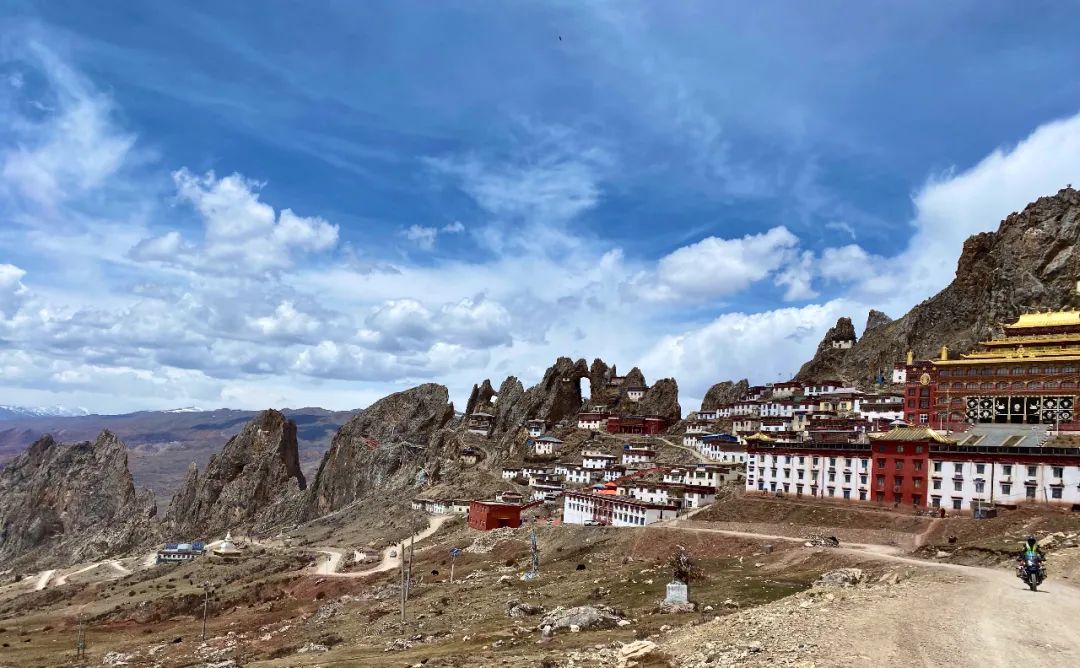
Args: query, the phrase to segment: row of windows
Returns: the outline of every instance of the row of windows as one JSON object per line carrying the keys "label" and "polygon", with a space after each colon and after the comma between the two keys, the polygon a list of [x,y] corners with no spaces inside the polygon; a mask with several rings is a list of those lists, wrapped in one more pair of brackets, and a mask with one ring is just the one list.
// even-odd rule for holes
{"label": "row of windows", "polygon": [[[816,485],[806,486],[802,484],[795,484],[794,487],[797,495],[808,493],[812,496],[818,496],[818,491]],[[769,482],[769,491],[773,492],[782,491],[785,493],[791,493],[792,489],[791,483],[783,483]],[[836,487],[827,487],[822,496],[836,497]],[[841,494],[842,498],[847,499],[852,499],[852,491],[848,489],[842,489]],[[867,490],[858,490],[858,499],[862,501],[867,500]],[[757,484],[757,488],[760,492],[765,490],[765,482],[760,480]],[[804,488],[809,486],[809,490]]]}
{"label": "row of windows", "polygon": [[[782,476],[778,476],[778,468],[771,468],[771,477],[792,478],[791,469],[784,467]],[[806,471],[803,469],[796,469],[796,477],[800,480],[808,478],[817,478],[813,475],[809,476],[805,475]],[[851,483],[852,479],[852,474],[846,473],[842,475],[844,483]],[[827,478],[829,482],[835,482],[837,475],[833,472],[829,472]],[[861,484],[866,485],[868,477],[867,474],[859,474]]]}
{"label": "row of windows", "polygon": [[1077,367],[1067,365],[1062,367],[1050,366],[1031,366],[964,368],[948,369],[942,369],[938,372],[939,377],[949,377],[1005,375],[1044,375],[1073,374],[1077,372]]}
{"label": "row of windows", "polygon": [[[1076,381],[1068,380],[1064,381],[1031,381],[1027,382],[1021,381],[1015,381],[1011,383],[1002,381],[997,383],[987,382],[978,383],[972,382],[955,382],[951,384],[951,389],[956,390],[966,389],[971,390],[980,389],[984,390],[993,389],[1017,389],[1022,390],[1061,389],[1071,389],[1076,387]],[[942,383],[939,387],[946,390],[950,388],[950,383]]]}
{"label": "row of windows", "polygon": [[[1063,487],[1050,487],[1050,499],[1063,499]],[[1025,489],[1025,498],[1033,500],[1037,499],[1037,487],[1028,485]],[[953,509],[959,510],[962,506],[962,498],[951,497],[951,502]],[[1004,482],[1001,486],[1001,493],[1008,496],[1011,492],[1011,485]],[[942,498],[939,496],[932,496],[932,506],[936,508],[941,507]]]}
{"label": "row of windows", "polygon": [[[775,463],[780,463],[781,455],[762,455],[762,464],[769,464],[775,456]],[[835,457],[828,457],[828,463],[830,467],[835,467],[839,458]],[[852,467],[854,460],[853,458],[844,458],[844,466],[848,468]],[[782,455],[785,464],[792,464],[794,457],[790,455]],[[865,458],[860,458],[859,463],[864,468],[869,467],[869,459]],[[806,456],[797,456],[797,462],[800,466],[805,464]],[[821,458],[817,456],[811,457],[813,466],[818,466]],[[750,455],[751,464],[755,457],[754,455]]]}

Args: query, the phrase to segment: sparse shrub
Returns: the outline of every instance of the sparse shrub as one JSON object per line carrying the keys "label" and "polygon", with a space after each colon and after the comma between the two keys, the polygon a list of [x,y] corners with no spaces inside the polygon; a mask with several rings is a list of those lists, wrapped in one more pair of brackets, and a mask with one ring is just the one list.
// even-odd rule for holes
{"label": "sparse shrub", "polygon": [[315,596],[315,600],[321,600],[326,597],[325,596],[325,592],[323,591],[318,591]]}

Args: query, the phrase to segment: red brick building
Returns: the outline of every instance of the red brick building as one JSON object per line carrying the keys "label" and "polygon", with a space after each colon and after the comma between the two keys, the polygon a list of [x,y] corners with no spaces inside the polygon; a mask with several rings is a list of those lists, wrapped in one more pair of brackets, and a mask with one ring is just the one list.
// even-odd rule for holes
{"label": "red brick building", "polygon": [[638,416],[625,417],[611,416],[607,419],[606,430],[613,434],[633,434],[654,435],[662,433],[668,427],[666,418],[651,416],[646,417]]}
{"label": "red brick building", "polygon": [[485,531],[498,528],[509,527],[516,528],[522,525],[521,514],[525,510],[543,502],[541,501],[525,504],[493,500],[475,500],[470,503],[467,523],[470,528]]}
{"label": "red brick building", "polygon": [[874,502],[896,505],[926,506],[929,493],[929,457],[931,444],[952,443],[929,428],[896,428],[872,441],[872,498]]}

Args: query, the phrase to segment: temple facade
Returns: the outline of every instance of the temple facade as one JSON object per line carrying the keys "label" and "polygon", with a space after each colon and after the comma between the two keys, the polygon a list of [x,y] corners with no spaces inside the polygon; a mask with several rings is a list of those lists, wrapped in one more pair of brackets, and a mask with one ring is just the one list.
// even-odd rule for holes
{"label": "temple facade", "polygon": [[961,424],[1061,425],[1075,423],[1077,415],[1075,408],[1080,380],[1080,310],[1023,314],[1015,323],[1004,326],[1004,336],[981,343],[983,349],[951,359],[947,348],[943,348],[939,359],[927,361],[907,361],[903,416],[909,423],[946,429]]}

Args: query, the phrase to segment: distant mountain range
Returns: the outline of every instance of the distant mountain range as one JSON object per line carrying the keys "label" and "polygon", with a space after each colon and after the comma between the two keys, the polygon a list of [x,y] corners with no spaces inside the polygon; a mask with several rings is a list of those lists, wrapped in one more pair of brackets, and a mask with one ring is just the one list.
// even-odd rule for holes
{"label": "distant mountain range", "polygon": [[0,405],[0,421],[26,418],[41,417],[62,417],[85,416],[91,414],[86,408],[70,408],[62,406],[42,407],[31,407]]}
{"label": "distant mountain range", "polygon": [[[120,415],[57,414],[55,409],[0,407],[0,466],[12,459],[43,435],[50,434],[59,442],[93,441],[106,428],[127,443],[130,453],[130,467],[137,486],[153,489],[159,502],[166,503],[183,479],[190,462],[196,462],[201,470],[205,468],[211,455],[217,452],[260,412],[224,409],[205,411],[193,407],[161,411],[146,411]],[[313,474],[337,429],[348,420],[354,411],[335,412],[319,408],[284,409],[282,413],[296,423],[301,467],[308,476]]]}

